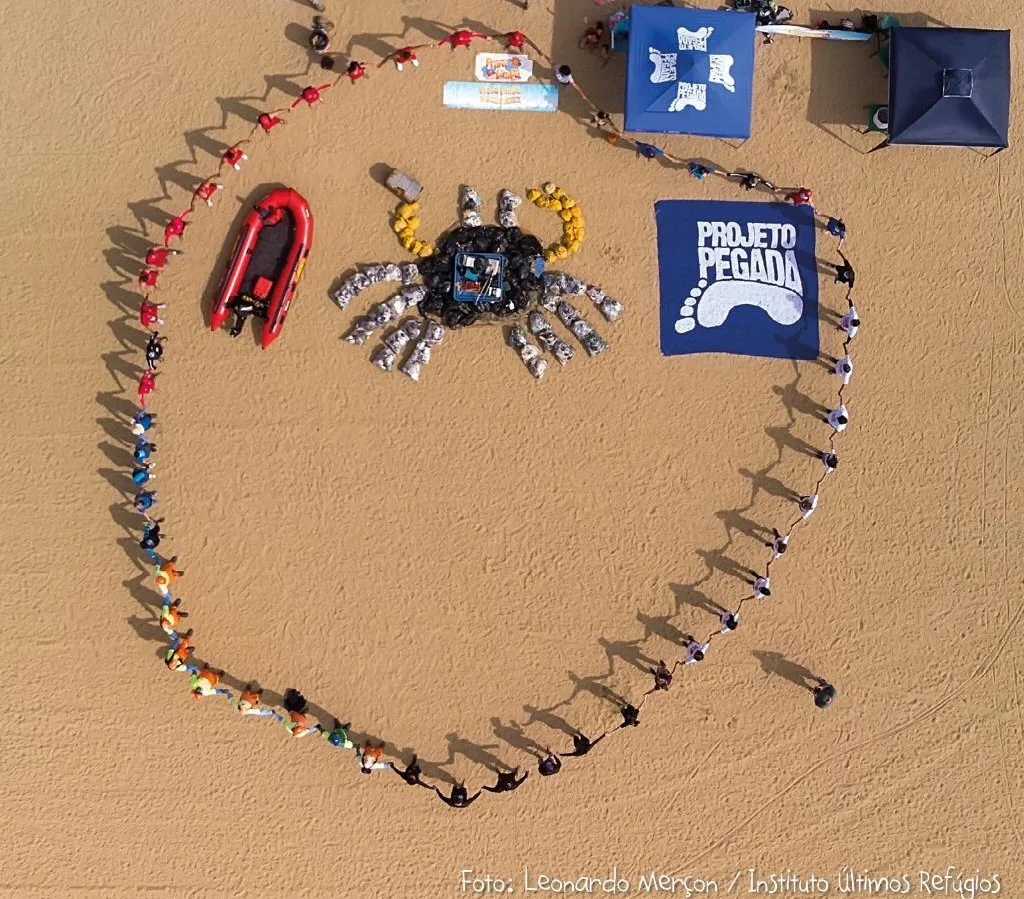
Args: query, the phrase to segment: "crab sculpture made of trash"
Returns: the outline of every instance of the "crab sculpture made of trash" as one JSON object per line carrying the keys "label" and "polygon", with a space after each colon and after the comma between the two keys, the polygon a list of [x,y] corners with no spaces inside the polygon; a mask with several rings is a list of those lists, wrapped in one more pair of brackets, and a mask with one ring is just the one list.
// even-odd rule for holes
{"label": "crab sculpture made of trash", "polygon": [[609,322],[617,321],[623,310],[622,304],[606,296],[603,290],[559,271],[545,271],[545,262],[565,258],[580,245],[583,224],[578,209],[550,195],[561,190],[546,184],[544,192],[533,190],[528,195],[535,204],[559,210],[566,229],[563,241],[547,251],[536,237],[519,229],[517,211],[523,200],[506,188],[499,193],[497,225],[482,224],[479,195],[470,187],[461,188],[461,225],[443,234],[434,247],[415,238],[419,204],[402,204],[393,223],[405,247],[420,257],[418,262],[364,265],[331,292],[331,298],[343,311],[357,295],[374,285],[389,281],[402,286],[395,295],[356,318],[344,339],[354,345],[362,345],[379,332],[381,339],[370,360],[384,372],[397,368],[416,382],[447,329],[458,329],[483,321],[509,321],[507,341],[536,379],[543,377],[548,367],[545,351],[564,367],[575,355],[575,347],[557,334],[545,312],[553,313],[590,356],[598,356],[608,345],[569,298],[586,295]]}

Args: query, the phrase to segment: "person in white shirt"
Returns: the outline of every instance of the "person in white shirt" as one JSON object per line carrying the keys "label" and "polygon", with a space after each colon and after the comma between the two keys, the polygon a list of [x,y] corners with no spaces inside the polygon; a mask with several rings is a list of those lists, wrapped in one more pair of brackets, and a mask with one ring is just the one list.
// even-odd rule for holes
{"label": "person in white shirt", "polygon": [[766,541],[765,545],[773,549],[773,560],[779,559],[785,552],[788,546],[789,535],[783,535],[775,528],[773,528],[773,540]]}
{"label": "person in white shirt", "polygon": [[710,646],[710,642],[701,643],[696,640],[692,640],[687,647],[687,656],[684,662],[684,665],[695,663],[703,660]]}
{"label": "person in white shirt", "polygon": [[832,473],[836,468],[838,464],[838,455],[833,451],[824,451],[821,455],[821,460],[826,468],[826,475]]}
{"label": "person in white shirt", "polygon": [[829,410],[825,420],[837,433],[842,432],[846,427],[849,421],[848,412],[844,404],[840,404],[836,409]]}
{"label": "person in white shirt", "polygon": [[851,379],[853,367],[851,357],[847,355],[842,358],[835,361],[833,371],[833,373],[841,377],[843,385],[848,385]]}
{"label": "person in white shirt", "polygon": [[739,612],[724,611],[720,619],[722,625],[721,632],[723,634],[729,633],[737,628],[739,621]]}
{"label": "person in white shirt", "polygon": [[851,342],[860,325],[860,320],[852,302],[849,306],[849,311],[841,318],[836,330],[846,332],[846,343]]}
{"label": "person in white shirt", "polygon": [[817,507],[819,499],[819,494],[800,496],[799,507],[803,518],[808,519]]}
{"label": "person in white shirt", "polygon": [[752,582],[754,598],[759,600],[771,595],[770,584],[770,578],[765,576],[757,576]]}

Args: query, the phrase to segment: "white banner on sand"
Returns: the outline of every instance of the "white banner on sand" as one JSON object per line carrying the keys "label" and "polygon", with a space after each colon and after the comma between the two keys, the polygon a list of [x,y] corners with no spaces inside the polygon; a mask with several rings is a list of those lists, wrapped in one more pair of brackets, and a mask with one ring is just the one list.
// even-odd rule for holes
{"label": "white banner on sand", "polygon": [[512,54],[477,53],[475,67],[475,76],[478,81],[493,82],[528,82],[533,75],[533,60],[524,55]]}

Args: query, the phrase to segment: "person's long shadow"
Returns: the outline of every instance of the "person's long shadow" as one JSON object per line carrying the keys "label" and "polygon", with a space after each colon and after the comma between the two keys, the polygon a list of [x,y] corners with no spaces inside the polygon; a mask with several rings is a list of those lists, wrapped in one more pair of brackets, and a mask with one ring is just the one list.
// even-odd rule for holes
{"label": "person's long shadow", "polygon": [[449,757],[453,760],[455,756],[460,755],[479,765],[495,772],[508,770],[511,766],[489,750],[501,748],[499,743],[489,744],[478,744],[459,736],[453,732],[446,735]]}
{"label": "person's long shadow", "polygon": [[757,658],[760,665],[766,673],[777,675],[799,687],[812,691],[815,686],[822,683],[822,679],[815,675],[805,667],[785,657],[779,652],[759,650],[754,650],[752,654]]}

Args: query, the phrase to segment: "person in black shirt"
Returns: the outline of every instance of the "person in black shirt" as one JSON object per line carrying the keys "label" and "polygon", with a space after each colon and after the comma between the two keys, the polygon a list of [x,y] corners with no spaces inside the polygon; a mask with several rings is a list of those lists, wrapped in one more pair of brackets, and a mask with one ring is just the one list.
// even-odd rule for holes
{"label": "person in black shirt", "polygon": [[392,762],[391,768],[409,785],[418,785],[426,787],[429,786],[421,780],[422,770],[418,762],[418,757],[414,754],[409,764],[404,771],[399,770]]}
{"label": "person in black shirt", "polygon": [[604,733],[592,741],[582,733],[578,732],[573,735],[574,751],[569,753],[563,753],[561,757],[581,757],[585,755],[599,743],[608,734]]}
{"label": "person in black shirt", "polygon": [[516,767],[510,771],[504,772],[497,772],[498,781],[493,787],[488,786],[484,786],[483,789],[490,792],[497,793],[507,792],[515,790],[526,780],[528,773],[524,773],[521,778],[516,779],[520,768]]}
{"label": "person in black shirt", "polygon": [[557,774],[561,768],[561,759],[548,748],[547,756],[541,759],[538,764],[538,770],[541,776],[549,776]]}
{"label": "person in black shirt", "polygon": [[452,788],[450,797],[445,796],[435,785],[434,789],[441,800],[451,807],[456,808],[464,808],[468,806],[480,796],[480,791],[470,797],[468,791],[462,783],[456,783]]}

